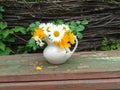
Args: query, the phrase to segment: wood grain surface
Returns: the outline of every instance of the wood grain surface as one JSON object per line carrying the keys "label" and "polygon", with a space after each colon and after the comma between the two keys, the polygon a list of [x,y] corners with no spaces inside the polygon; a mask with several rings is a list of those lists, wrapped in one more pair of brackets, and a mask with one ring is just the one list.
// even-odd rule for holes
{"label": "wood grain surface", "polygon": [[[48,63],[42,55],[43,54],[30,54],[16,55],[4,56],[0,56],[0,90],[48,90],[89,90],[94,90],[99,89],[97,90],[105,89],[109,90],[114,89],[120,89],[120,51],[108,51],[102,52],[100,51],[96,52],[92,51],[94,52],[82,52],[76,53],[65,63],[61,65],[53,65]],[[40,71],[36,71],[35,68],[37,66],[41,66],[43,69]]]}

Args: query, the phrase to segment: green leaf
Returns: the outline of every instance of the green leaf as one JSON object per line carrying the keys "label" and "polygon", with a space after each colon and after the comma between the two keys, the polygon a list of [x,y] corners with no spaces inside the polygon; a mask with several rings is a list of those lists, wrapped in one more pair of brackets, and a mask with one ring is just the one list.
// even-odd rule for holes
{"label": "green leaf", "polygon": [[5,50],[6,46],[3,42],[0,41],[0,50],[4,51]]}
{"label": "green leaf", "polygon": [[76,30],[76,27],[71,25],[70,28],[72,31]]}
{"label": "green leaf", "polygon": [[101,47],[101,50],[105,51],[110,50],[112,49],[108,46],[104,46],[106,47]]}
{"label": "green leaf", "polygon": [[9,55],[11,51],[11,49],[7,47],[5,51],[7,51],[3,54],[8,55]]}
{"label": "green leaf", "polygon": [[12,37],[11,38],[7,37],[10,39],[6,39],[8,43],[9,42],[15,42],[16,38]]}
{"label": "green leaf", "polygon": [[71,21],[70,24],[70,26],[72,26],[76,27],[77,25],[75,21]]}
{"label": "green leaf", "polygon": [[17,53],[22,54],[26,51],[23,50],[25,50],[25,46],[18,46]]}
{"label": "green leaf", "polygon": [[[0,35],[0,42],[3,38],[3,35]],[[1,31],[0,30],[0,32],[1,32]]]}
{"label": "green leaf", "polygon": [[77,33],[77,37],[80,39],[84,38],[83,37],[83,35],[81,33]]}
{"label": "green leaf", "polygon": [[80,23],[83,25],[87,25],[88,24],[88,20],[84,19],[86,20],[84,20]]}
{"label": "green leaf", "polygon": [[118,49],[120,49],[120,44],[117,44],[116,47]]}
{"label": "green leaf", "polygon": [[101,47],[102,52],[103,51],[107,51],[107,48],[105,47]]}
{"label": "green leaf", "polygon": [[36,43],[34,39],[32,37],[28,42],[28,46],[34,46]]}
{"label": "green leaf", "polygon": [[86,28],[82,25],[79,25],[76,29],[78,31],[82,31]]}
{"label": "green leaf", "polygon": [[[28,41],[27,48],[34,50],[32,51],[36,51],[39,47],[36,43],[36,41],[32,38]],[[30,51],[30,50],[29,49],[29,51]]]}
{"label": "green leaf", "polygon": [[108,42],[107,38],[104,38],[103,42],[102,40],[102,45],[105,46],[107,46]]}
{"label": "green leaf", "polygon": [[3,19],[3,17],[1,13],[0,14],[0,19]]}
{"label": "green leaf", "polygon": [[115,44],[114,46],[113,44],[111,47],[111,50],[115,50],[116,48]]}
{"label": "green leaf", "polygon": [[1,7],[0,5],[0,12],[4,12],[5,10],[2,5]]}
{"label": "green leaf", "polygon": [[0,51],[0,55],[9,55],[11,51],[11,49],[7,47],[4,51]]}
{"label": "green leaf", "polygon": [[25,28],[23,27],[19,27],[20,31],[22,34],[26,34],[27,32]]}
{"label": "green leaf", "polygon": [[112,38],[111,37],[110,42],[113,44],[117,43],[117,40],[116,40]]}
{"label": "green leaf", "polygon": [[22,34],[26,34],[26,29],[25,28],[20,26],[15,26],[17,27],[13,28],[13,31],[16,32],[21,32]]}
{"label": "green leaf", "polygon": [[36,51],[37,49],[37,47],[33,47],[33,51]]}
{"label": "green leaf", "polygon": [[2,31],[3,37],[4,38],[5,38],[10,34],[9,29],[5,29],[7,30]]}
{"label": "green leaf", "polygon": [[64,21],[62,20],[58,20],[57,19],[56,24],[60,25],[64,23]]}
{"label": "green leaf", "polygon": [[30,24],[30,26],[28,26],[32,29],[36,29],[35,28],[39,27],[40,23],[40,22],[37,21],[37,22]]}
{"label": "green leaf", "polygon": [[39,27],[40,23],[41,22],[36,21],[38,22],[32,23],[31,23],[27,29],[27,31],[31,31],[31,35],[33,35],[34,31],[35,28]]}
{"label": "green leaf", "polygon": [[10,29],[9,28],[9,32],[10,34],[14,34],[14,28]]}
{"label": "green leaf", "polygon": [[7,22],[0,22],[0,27],[2,30],[6,28],[7,26]]}
{"label": "green leaf", "polygon": [[56,24],[56,22],[54,21],[50,21],[50,23]]}
{"label": "green leaf", "polygon": [[78,24],[82,23],[80,21],[76,21],[77,25]]}
{"label": "green leaf", "polygon": [[36,27],[39,27],[40,23],[41,22],[37,21],[35,23]]}

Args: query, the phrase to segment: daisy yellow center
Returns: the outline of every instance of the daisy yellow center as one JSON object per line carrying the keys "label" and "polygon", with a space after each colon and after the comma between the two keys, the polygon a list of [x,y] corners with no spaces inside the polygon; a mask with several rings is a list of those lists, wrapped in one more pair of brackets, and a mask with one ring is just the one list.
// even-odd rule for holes
{"label": "daisy yellow center", "polygon": [[64,30],[66,30],[66,27],[63,27]]}
{"label": "daisy yellow center", "polygon": [[49,28],[50,30],[50,27],[47,27],[46,31],[47,29],[47,32],[50,32]]}
{"label": "daisy yellow center", "polygon": [[57,29],[55,32],[54,30],[54,36],[57,37],[61,34],[60,33]]}
{"label": "daisy yellow center", "polygon": [[38,39],[38,43],[41,43],[40,39],[39,41]]}

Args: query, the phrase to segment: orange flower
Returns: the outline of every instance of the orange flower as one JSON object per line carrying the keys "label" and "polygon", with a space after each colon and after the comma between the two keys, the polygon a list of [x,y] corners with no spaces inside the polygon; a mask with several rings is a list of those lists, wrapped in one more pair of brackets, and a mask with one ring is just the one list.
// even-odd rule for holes
{"label": "orange flower", "polygon": [[47,35],[42,31],[42,28],[36,28],[34,34],[32,38],[35,38],[37,36],[42,39],[43,38]]}
{"label": "orange flower", "polygon": [[62,39],[58,42],[53,42],[58,45],[59,45],[61,49],[63,49],[71,47],[70,43],[71,44],[72,44],[76,43],[74,41],[74,34],[70,32],[69,32],[65,33],[65,34]]}
{"label": "orange flower", "polygon": [[74,44],[75,43],[74,38],[74,34],[73,33],[69,33],[69,40],[71,44]]}

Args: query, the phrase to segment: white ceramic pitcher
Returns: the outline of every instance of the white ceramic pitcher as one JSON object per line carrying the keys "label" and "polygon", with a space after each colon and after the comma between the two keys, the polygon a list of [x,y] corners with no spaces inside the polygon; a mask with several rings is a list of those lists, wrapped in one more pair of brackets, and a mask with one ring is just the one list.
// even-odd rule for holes
{"label": "white ceramic pitcher", "polygon": [[78,41],[76,37],[74,38],[76,43],[73,50],[72,51],[68,48],[64,49],[62,49],[57,45],[53,43],[49,42],[46,43],[48,44],[46,48],[44,49],[43,54],[47,61],[52,64],[61,64],[67,61],[75,51],[78,45]]}

